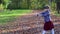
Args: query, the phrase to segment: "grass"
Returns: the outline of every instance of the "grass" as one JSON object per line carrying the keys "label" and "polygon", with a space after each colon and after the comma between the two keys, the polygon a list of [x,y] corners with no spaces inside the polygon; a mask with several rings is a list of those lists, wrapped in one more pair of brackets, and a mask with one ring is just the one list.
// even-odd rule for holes
{"label": "grass", "polygon": [[16,18],[13,16],[1,16],[0,19],[0,24],[6,24],[6,23],[14,21]]}
{"label": "grass", "polygon": [[13,11],[6,10],[8,11],[4,10],[6,11],[0,12],[0,16],[11,16],[15,15],[16,17],[16,15],[25,14],[31,12],[31,10],[11,10]]}
{"label": "grass", "polygon": [[27,13],[30,13],[32,11],[30,10],[13,10],[11,11],[7,10],[3,10],[5,11],[1,11],[0,14],[0,25],[3,24],[5,24],[9,22],[15,21],[17,17]]}

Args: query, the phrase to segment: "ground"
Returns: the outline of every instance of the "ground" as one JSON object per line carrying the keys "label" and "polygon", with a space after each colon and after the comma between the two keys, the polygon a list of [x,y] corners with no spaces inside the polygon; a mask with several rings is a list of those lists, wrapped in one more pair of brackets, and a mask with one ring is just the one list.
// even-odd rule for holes
{"label": "ground", "polygon": [[[33,11],[31,12],[33,13],[29,13],[29,14],[17,17],[18,18],[14,21],[5,25],[6,26],[0,26],[0,34],[41,34],[41,33],[43,29],[44,21],[42,17],[38,17],[34,14],[41,12],[42,11],[35,10]],[[53,23],[54,23],[55,34],[60,34],[60,27],[59,29],[60,26],[60,22],[59,24],[60,20],[60,17],[54,16],[56,15],[51,15]]]}

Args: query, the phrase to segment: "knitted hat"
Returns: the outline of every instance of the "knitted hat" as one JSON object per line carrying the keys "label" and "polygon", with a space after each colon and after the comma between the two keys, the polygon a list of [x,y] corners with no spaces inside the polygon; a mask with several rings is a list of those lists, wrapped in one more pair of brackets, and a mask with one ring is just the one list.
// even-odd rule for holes
{"label": "knitted hat", "polygon": [[49,6],[45,6],[42,8],[46,9],[49,9]]}

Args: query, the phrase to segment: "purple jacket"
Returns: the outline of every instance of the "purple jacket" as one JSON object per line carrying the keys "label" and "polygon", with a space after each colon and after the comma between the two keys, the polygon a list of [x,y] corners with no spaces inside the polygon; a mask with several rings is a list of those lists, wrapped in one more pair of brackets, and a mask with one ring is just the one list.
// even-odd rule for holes
{"label": "purple jacket", "polygon": [[49,10],[42,12],[41,14],[44,18],[45,23],[46,22],[50,21],[50,17]]}

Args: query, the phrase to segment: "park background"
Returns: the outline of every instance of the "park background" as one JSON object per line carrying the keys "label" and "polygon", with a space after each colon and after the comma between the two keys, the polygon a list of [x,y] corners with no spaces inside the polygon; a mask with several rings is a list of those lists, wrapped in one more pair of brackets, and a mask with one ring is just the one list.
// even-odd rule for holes
{"label": "park background", "polygon": [[[18,21],[22,19],[17,19],[21,17],[22,18],[21,16],[27,15],[26,14],[31,14],[35,12],[36,13],[36,12],[39,12],[43,10],[43,8],[45,5],[50,5],[51,8],[50,9],[51,9],[51,13],[53,18],[55,19],[53,21],[57,19],[56,23],[58,21],[58,23],[60,18],[57,18],[57,17],[60,17],[59,11],[57,10],[57,2],[60,2],[59,0],[0,0],[0,26],[1,26],[0,30],[7,30],[8,29],[9,30],[11,28],[11,29],[14,29],[13,27],[17,28],[17,25],[16,24],[19,24],[20,22],[18,23],[17,22],[15,23],[16,20],[18,20]],[[35,15],[34,19],[32,17],[29,17],[34,20],[35,18],[37,18]],[[23,19],[23,21],[27,18],[28,18],[28,17],[25,17],[25,19]],[[13,24],[15,24],[15,25],[13,25]],[[38,18],[37,21],[39,18]],[[40,18],[40,19],[43,20]],[[14,23],[12,24],[12,23]],[[24,24],[22,23],[22,24]],[[31,16],[31,15],[30,15]],[[55,18],[56,18],[56,19]],[[13,25],[13,26],[12,25]],[[19,26],[19,25],[18,25]],[[24,26],[24,25],[23,25]],[[16,27],[15,26],[16,26]],[[60,32],[60,31],[59,32]]]}

